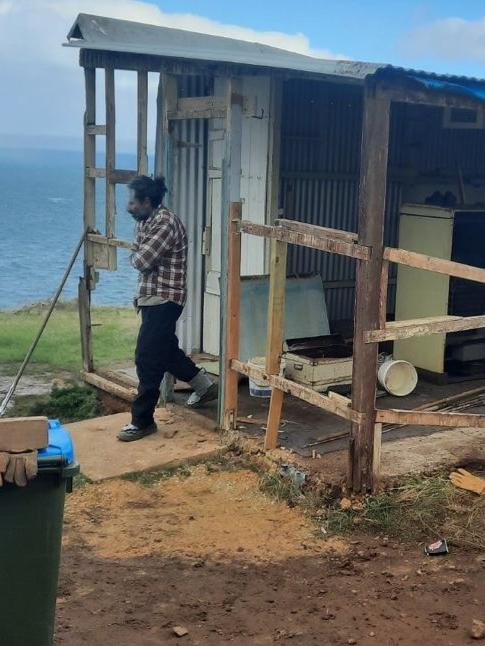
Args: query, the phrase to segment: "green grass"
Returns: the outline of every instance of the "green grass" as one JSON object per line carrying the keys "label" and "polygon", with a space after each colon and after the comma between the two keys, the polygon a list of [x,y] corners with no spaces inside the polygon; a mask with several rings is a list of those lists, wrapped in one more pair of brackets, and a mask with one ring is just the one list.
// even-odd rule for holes
{"label": "green grass", "polygon": [[98,394],[95,389],[89,386],[77,384],[71,384],[61,388],[54,387],[49,395],[27,396],[16,398],[14,406],[8,411],[8,416],[13,417],[36,416],[46,416],[53,419],[60,419],[64,423],[75,422],[99,416],[102,413]]}
{"label": "green grass", "polygon": [[[94,358],[97,366],[101,367],[132,360],[138,328],[138,319],[134,310],[130,308],[99,307],[92,310],[93,337]],[[54,311],[31,359],[31,367],[35,368],[36,364],[75,372],[81,368],[80,334],[78,314],[76,305],[71,303],[60,307]],[[45,309],[39,305],[16,311],[0,311],[0,364],[5,371],[10,371],[21,363],[31,344],[43,320]]]}

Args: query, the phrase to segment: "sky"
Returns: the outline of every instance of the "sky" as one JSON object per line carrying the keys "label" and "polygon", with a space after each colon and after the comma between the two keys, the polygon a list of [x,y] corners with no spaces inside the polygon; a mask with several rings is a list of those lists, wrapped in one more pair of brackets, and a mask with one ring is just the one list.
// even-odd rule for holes
{"label": "sky", "polygon": [[[0,0],[0,86],[3,90],[0,105],[0,145],[81,148],[84,91],[82,72],[78,64],[78,52],[61,46],[78,12],[84,12],[256,41],[317,57],[338,58],[390,63],[406,67],[485,78],[485,0],[359,0],[247,0],[243,3],[223,0]],[[135,83],[133,75],[121,74],[117,99],[123,108],[118,117],[126,147],[134,136],[135,119],[129,108],[135,105]]]}

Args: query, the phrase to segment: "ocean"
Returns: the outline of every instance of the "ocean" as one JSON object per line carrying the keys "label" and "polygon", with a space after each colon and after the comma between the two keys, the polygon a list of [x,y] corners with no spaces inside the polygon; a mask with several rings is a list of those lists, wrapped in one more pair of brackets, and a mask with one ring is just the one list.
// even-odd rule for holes
{"label": "ocean", "polygon": [[[83,152],[46,150],[0,149],[0,309],[10,309],[50,299],[56,290],[82,231],[82,172]],[[129,250],[118,250],[118,272],[100,271],[100,280],[93,293],[93,305],[130,305],[136,288],[136,273],[129,264]],[[117,237],[131,241],[133,234],[133,220],[125,210],[127,187],[117,186]],[[77,263],[73,269],[61,297],[62,301],[77,297],[78,277],[82,274],[82,251]],[[104,232],[104,180],[97,180],[97,228]],[[136,166],[135,155],[117,155],[117,167],[130,169]],[[101,157],[97,165],[104,166]]]}

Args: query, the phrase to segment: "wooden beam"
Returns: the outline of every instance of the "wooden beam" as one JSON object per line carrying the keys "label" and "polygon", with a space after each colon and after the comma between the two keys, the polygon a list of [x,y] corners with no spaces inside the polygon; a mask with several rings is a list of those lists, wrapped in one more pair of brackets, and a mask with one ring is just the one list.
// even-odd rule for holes
{"label": "wooden beam", "polygon": [[109,182],[112,184],[128,184],[137,176],[138,172],[134,170],[114,169],[109,175]]}
{"label": "wooden beam", "polygon": [[314,225],[294,220],[283,219],[279,219],[274,223],[286,229],[327,239],[330,238],[337,239],[341,239],[351,243],[357,242],[358,238],[358,234],[353,232]]}
{"label": "wooden beam", "polygon": [[122,240],[115,238],[108,238],[105,236],[91,233],[87,235],[87,241],[102,244],[106,244],[110,246],[134,250],[135,248],[133,243],[128,241]]}
{"label": "wooden beam", "polygon": [[195,119],[200,118],[204,119],[213,118],[225,118],[227,107],[225,97],[214,96],[200,97],[178,98],[176,109],[168,112],[168,120],[174,120]]}
{"label": "wooden beam", "polygon": [[485,283],[485,269],[439,258],[433,257],[423,254],[400,249],[386,247],[384,251],[384,258],[388,261],[419,269],[427,270],[476,282]]}
{"label": "wooden beam", "polygon": [[118,398],[131,403],[134,399],[137,393],[136,389],[122,386],[105,378],[100,376],[93,372],[88,372],[83,370],[81,373],[81,377],[85,382],[90,384],[101,390],[102,390]]}
{"label": "wooden beam", "polygon": [[327,396],[315,391],[311,388],[277,375],[268,375],[264,369],[255,365],[242,362],[238,360],[233,360],[231,364],[234,370],[244,375],[255,379],[259,381],[267,382],[271,387],[276,388],[308,403],[345,419],[356,422],[362,421],[362,416],[344,403],[332,397]]}
{"label": "wooden beam", "polygon": [[[86,170],[96,166],[96,135],[88,130],[94,126],[96,119],[96,70],[92,68],[84,68],[85,82],[85,99],[86,103],[84,117],[84,167],[85,171],[84,184],[83,222],[85,231],[93,230],[96,226],[96,182],[94,177],[88,177]],[[80,280],[78,290],[78,305],[80,325],[81,349],[83,366],[89,370],[93,370],[93,353],[90,314],[91,291],[95,288],[95,271],[90,259],[90,252],[86,243],[84,249],[83,276]]]}
{"label": "wooden beam", "polygon": [[382,265],[379,294],[379,327],[383,329],[386,324],[387,316],[387,300],[388,292],[389,270],[389,263],[387,260],[383,260]]}
{"label": "wooden beam", "polygon": [[101,178],[105,178],[106,176],[106,169],[103,168],[87,167],[85,169],[85,177],[91,179]]}
{"label": "wooden beam", "polygon": [[481,99],[459,94],[447,93],[445,91],[421,89],[416,87],[412,87],[403,83],[399,86],[398,81],[391,83],[382,82],[382,91],[391,102],[419,104],[430,105],[442,107],[453,107],[477,110],[483,108],[483,102]]}
{"label": "wooden beam", "polygon": [[[224,141],[224,151],[222,164],[221,209],[221,263],[220,286],[220,342],[219,363],[220,383],[224,385],[228,375],[227,369],[229,364],[226,354],[231,345],[227,337],[231,329],[228,318],[231,314],[230,307],[230,284],[228,279],[229,267],[229,231],[228,220],[231,216],[231,203],[239,203],[241,199],[241,155],[242,133],[242,103],[240,95],[241,81],[227,77],[224,84],[224,96],[226,107],[226,115]],[[218,425],[224,429],[226,405],[226,391],[224,387],[219,391],[218,410]]]}
{"label": "wooden beam", "polygon": [[105,135],[106,133],[106,126],[104,125],[97,125],[91,124],[86,126],[86,133],[89,135]]}
{"label": "wooden beam", "polygon": [[[268,307],[268,320],[266,350],[266,373],[272,375],[279,375],[284,337],[285,302],[287,256],[287,243],[272,239],[271,244],[270,267],[270,277]],[[266,451],[276,448],[284,395],[284,390],[273,388],[271,396],[264,447]]]}
{"label": "wooden beam", "polygon": [[376,343],[393,340],[410,338],[420,336],[425,336],[440,333],[449,333],[482,328],[485,327],[485,315],[480,316],[464,317],[443,316],[425,319],[417,319],[393,322],[388,323],[384,329],[369,331],[364,332],[364,338],[366,343]]}
{"label": "wooden beam", "polygon": [[373,248],[369,262],[358,261],[356,274],[352,390],[352,408],[362,414],[362,422],[351,424],[349,454],[349,488],[355,492],[368,492],[374,489],[374,475],[379,467],[374,464],[375,450],[375,405],[378,346],[364,343],[364,331],[379,329],[380,307],[380,285],[382,270],[383,238],[385,215],[390,112],[390,102],[372,82],[367,81],[364,88],[364,105],[359,192],[359,245]]}
{"label": "wooden beam", "polygon": [[148,175],[147,137],[147,123],[148,101],[148,73],[145,71],[138,71],[137,76],[137,174],[142,175]]}
{"label": "wooden beam", "polygon": [[106,178],[107,176],[106,187],[105,222],[106,236],[112,238],[115,234],[116,202],[115,190],[115,186],[109,179],[115,169],[116,155],[115,130],[115,92],[114,69],[108,67],[105,71],[105,91],[106,113]]}
{"label": "wooden beam", "polygon": [[90,304],[90,292],[86,286],[86,281],[85,277],[80,277],[78,285],[78,304],[80,328],[80,332],[82,359],[84,370],[90,372],[94,370],[94,366],[92,340],[92,330]]}
{"label": "wooden beam", "polygon": [[350,257],[362,260],[369,260],[371,255],[368,247],[341,239],[313,235],[296,231],[289,230],[283,227],[258,224],[247,221],[242,221],[241,226],[242,232],[252,235],[269,238],[292,244],[299,245]]}
{"label": "wooden beam", "polygon": [[[174,207],[174,159],[176,150],[174,145],[172,133],[167,114],[176,107],[178,91],[177,84],[177,78],[164,72],[160,72],[159,79],[157,97],[156,132],[155,143],[155,158],[154,162],[155,176],[164,176],[167,188],[167,192],[164,199],[164,204],[170,208]],[[161,385],[161,397],[165,403],[173,400],[174,380],[173,376],[166,372]]]}
{"label": "wooden beam", "polygon": [[377,410],[376,416],[377,422],[404,425],[433,426],[453,427],[456,428],[460,427],[485,428],[485,415],[475,414],[440,412],[416,411],[393,409]]}
{"label": "wooden beam", "polygon": [[227,325],[225,357],[226,361],[226,374],[223,386],[225,391],[224,398],[224,430],[237,429],[238,393],[238,373],[232,369],[231,363],[233,359],[238,359],[240,348],[240,306],[241,284],[240,278],[241,262],[241,236],[239,228],[241,218],[242,206],[241,202],[231,202],[228,223],[228,249],[227,310],[226,327]]}

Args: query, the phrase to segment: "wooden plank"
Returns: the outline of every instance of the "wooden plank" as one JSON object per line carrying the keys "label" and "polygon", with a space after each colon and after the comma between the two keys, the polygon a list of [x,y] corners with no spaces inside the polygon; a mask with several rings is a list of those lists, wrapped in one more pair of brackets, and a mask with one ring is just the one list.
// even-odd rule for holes
{"label": "wooden plank", "polygon": [[294,220],[282,219],[278,219],[275,224],[290,230],[325,238],[341,239],[351,243],[357,242],[359,234],[342,230],[319,226]]}
{"label": "wooden plank", "polygon": [[225,118],[227,107],[225,97],[215,96],[200,97],[178,98],[176,109],[168,111],[168,120],[176,120],[204,118]]}
{"label": "wooden plank", "polygon": [[137,173],[140,175],[148,175],[147,137],[147,123],[148,101],[148,73],[145,71],[138,71],[137,76]]}
{"label": "wooden plank", "polygon": [[[87,169],[96,167],[96,138],[94,133],[89,132],[89,128],[94,127],[96,120],[96,70],[92,68],[84,68],[85,82],[85,98],[86,104],[84,118],[84,187],[83,220],[85,231],[95,230],[96,224],[96,179],[87,175]],[[82,360],[84,367],[91,370],[93,366],[93,351],[90,318],[90,295],[95,286],[95,275],[94,268],[90,262],[90,254],[89,245],[84,244],[84,254],[82,286],[78,291],[79,300],[78,305],[79,310]]]}
{"label": "wooden plank", "polygon": [[110,246],[132,250],[136,249],[135,248],[132,242],[119,239],[115,238],[108,238],[102,235],[89,233],[87,236],[87,240],[91,242],[102,244],[106,244]]}
{"label": "wooden plank", "polygon": [[231,360],[239,358],[240,340],[240,309],[241,287],[240,273],[241,267],[241,236],[239,228],[242,210],[242,202],[231,202],[228,223],[228,267],[227,290],[226,347],[225,357],[226,365],[226,373],[224,383],[224,430],[237,429],[238,391],[238,373],[231,368]]}
{"label": "wooden plank", "polygon": [[376,415],[376,420],[381,423],[386,423],[402,425],[435,426],[452,427],[456,428],[460,427],[485,428],[485,415],[476,414],[441,412],[415,411],[393,409],[377,410]]}
{"label": "wooden plank", "polygon": [[92,340],[91,311],[90,313],[90,293],[86,286],[86,281],[85,277],[80,277],[78,285],[78,304],[80,328],[80,332],[82,356],[83,366],[85,371],[91,372],[94,368]]}
{"label": "wooden plank", "polygon": [[364,343],[364,331],[379,329],[380,307],[380,285],[382,269],[383,238],[385,215],[390,112],[390,102],[370,80],[364,87],[364,106],[359,193],[359,245],[372,247],[372,254],[368,262],[358,261],[356,274],[352,390],[352,408],[362,414],[362,422],[351,424],[349,450],[349,471],[348,484],[351,491],[364,493],[374,489],[374,474],[379,466],[374,464],[375,402],[378,346]]}
{"label": "wooden plank", "polygon": [[115,187],[110,178],[115,169],[116,155],[115,130],[116,126],[115,121],[116,117],[115,108],[115,92],[114,69],[108,67],[105,71],[105,98],[106,120],[106,175],[107,179],[106,183],[105,226],[106,237],[113,237],[115,233],[116,204]]}
{"label": "wooden plank", "polygon": [[375,492],[379,488],[379,484],[381,473],[381,458],[382,436],[383,429],[382,428],[382,423],[376,423],[374,427],[374,435],[373,458],[373,488]]}
{"label": "wooden plank", "polygon": [[0,451],[24,451],[44,448],[48,446],[48,422],[47,417],[41,416],[25,417],[0,418]]}
{"label": "wooden plank", "polygon": [[109,182],[114,185],[115,184],[128,184],[137,176],[138,172],[134,170],[115,169],[109,173]]}
{"label": "wooden plank", "polygon": [[379,298],[379,327],[384,328],[386,324],[387,316],[387,301],[388,291],[389,269],[389,263],[387,260],[383,260],[382,265],[380,285]]}
{"label": "wooden plank", "polygon": [[[230,314],[229,306],[230,298],[230,286],[228,278],[229,266],[229,228],[226,220],[231,215],[230,204],[241,202],[241,153],[242,131],[242,103],[240,96],[241,81],[227,77],[224,81],[224,97],[226,104],[226,117],[224,139],[224,150],[222,163],[221,206],[222,221],[221,226],[221,262],[220,285],[220,339],[219,366],[220,384],[226,384],[228,363],[226,353],[229,348],[227,336],[229,332],[228,318]],[[226,390],[224,386],[219,392],[218,407],[218,425],[223,429],[226,422],[225,418],[226,404]]]}
{"label": "wooden plank", "polygon": [[[85,169],[95,167],[96,163],[96,137],[87,130],[95,124],[96,116],[96,70],[92,68],[84,68],[85,84],[85,99],[86,103],[84,117],[84,165]],[[84,182],[84,224],[86,229],[91,229],[95,228],[95,182],[94,178],[85,175]]]}
{"label": "wooden plank", "polygon": [[368,247],[343,240],[331,238],[326,238],[304,233],[289,230],[283,227],[264,225],[242,220],[241,229],[244,233],[257,236],[270,238],[297,245],[308,247],[341,255],[348,256],[362,260],[368,260],[371,254]]}
{"label": "wooden plank", "polygon": [[[177,79],[173,76],[160,71],[157,96],[156,134],[155,141],[155,153],[154,168],[156,177],[163,176],[167,187],[167,192],[164,199],[164,204],[170,208],[174,206],[174,164],[175,148],[168,118],[168,112],[176,108],[178,94]],[[165,402],[173,400],[174,379],[172,375],[165,373],[161,387],[162,396]]]}
{"label": "wooden plank", "polygon": [[481,283],[485,283],[485,269],[476,267],[453,261],[433,257],[423,254],[395,248],[386,247],[384,251],[384,258],[392,262],[415,268],[432,271],[443,274]]}
{"label": "wooden plank", "polygon": [[302,385],[280,376],[276,375],[268,375],[263,368],[234,359],[231,363],[233,369],[242,374],[260,381],[266,382],[272,387],[280,390],[319,408],[343,418],[351,421],[358,422],[362,420],[362,416],[358,413],[335,399],[317,392],[307,386]]}
{"label": "wooden plank", "polygon": [[127,388],[98,375],[93,372],[88,372],[83,370],[81,373],[81,377],[85,382],[95,386],[95,387],[123,400],[127,401],[131,403],[136,395],[136,389],[132,388]]}
{"label": "wooden plank", "polygon": [[86,134],[91,135],[105,135],[106,133],[106,126],[104,125],[97,125],[91,124],[86,126]]}
{"label": "wooden plank", "polygon": [[420,89],[404,85],[398,87],[395,82],[389,85],[384,82],[382,88],[388,98],[393,102],[420,104],[447,107],[454,107],[478,110],[483,108],[483,103],[481,99],[468,96],[464,94],[449,94],[445,91]]}
{"label": "wooden plank", "polygon": [[85,169],[85,177],[91,179],[101,178],[105,178],[106,176],[106,169],[103,168],[87,167]]}
{"label": "wooden plank", "polygon": [[400,339],[405,339],[418,336],[425,336],[440,333],[449,333],[482,328],[485,327],[485,315],[480,316],[464,317],[436,317],[436,320],[415,319],[411,320],[394,322],[381,330],[368,331],[364,333],[364,338],[366,343],[380,343],[378,342]]}
{"label": "wooden plank", "polygon": [[[266,373],[272,375],[279,375],[283,345],[285,305],[287,255],[287,243],[272,239],[271,244],[270,267],[270,277],[268,307],[268,319],[266,353]],[[283,391],[273,388],[271,396],[264,447],[266,451],[276,448],[283,402]]]}

